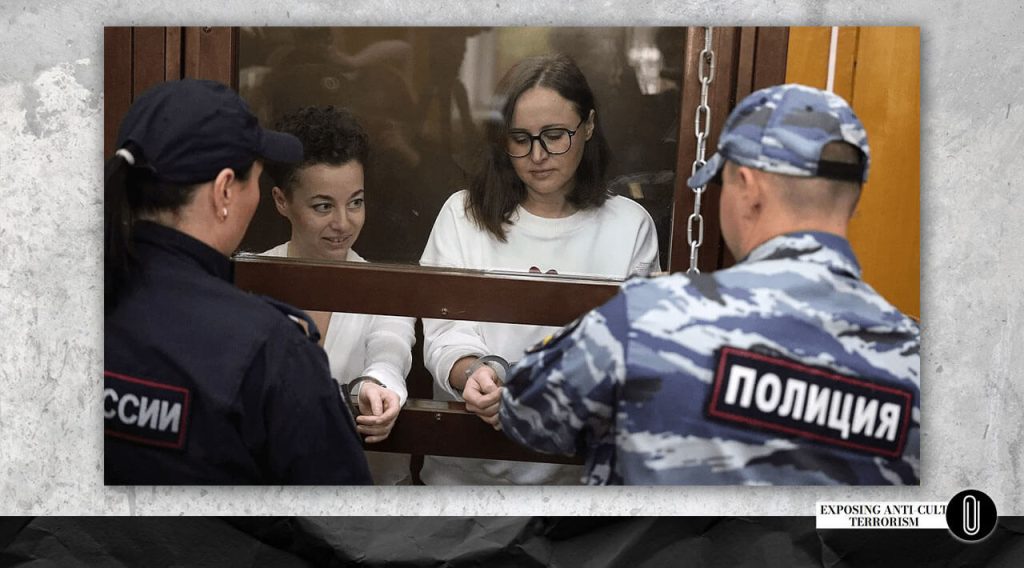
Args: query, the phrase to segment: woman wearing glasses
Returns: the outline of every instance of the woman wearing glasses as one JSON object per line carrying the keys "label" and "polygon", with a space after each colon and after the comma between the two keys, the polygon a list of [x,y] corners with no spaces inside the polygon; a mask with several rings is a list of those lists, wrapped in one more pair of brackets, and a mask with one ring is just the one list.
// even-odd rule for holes
{"label": "woman wearing glasses", "polygon": [[[659,269],[657,239],[652,219],[638,203],[609,193],[603,177],[609,157],[591,89],[577,65],[565,55],[549,55],[522,60],[505,75],[499,88],[504,98],[502,119],[483,166],[473,177],[468,189],[452,194],[440,211],[421,259],[423,265],[619,278],[646,274]],[[435,396],[467,401],[467,407],[496,428],[501,369],[497,357],[512,364],[525,350],[557,329],[552,327],[439,320],[424,320],[424,362],[435,378]],[[580,467],[530,463],[427,457],[420,477],[428,484],[573,484],[582,481]]]}

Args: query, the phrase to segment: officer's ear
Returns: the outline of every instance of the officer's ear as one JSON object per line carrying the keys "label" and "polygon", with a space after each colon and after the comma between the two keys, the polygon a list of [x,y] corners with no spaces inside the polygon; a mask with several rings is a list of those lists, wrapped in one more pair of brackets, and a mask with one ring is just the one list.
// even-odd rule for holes
{"label": "officer's ear", "polygon": [[738,193],[744,216],[752,218],[757,216],[763,211],[767,180],[762,172],[746,166],[738,166],[735,170],[735,176]]}
{"label": "officer's ear", "polygon": [[213,187],[212,198],[215,212],[222,213],[232,202],[235,198],[235,184],[239,181],[234,171],[228,167],[220,171],[213,181]]}

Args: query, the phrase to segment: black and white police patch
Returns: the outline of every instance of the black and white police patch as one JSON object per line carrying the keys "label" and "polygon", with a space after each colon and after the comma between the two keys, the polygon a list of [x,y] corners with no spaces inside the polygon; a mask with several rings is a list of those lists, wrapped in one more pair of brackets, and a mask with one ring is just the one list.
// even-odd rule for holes
{"label": "black and white police patch", "polygon": [[532,354],[547,348],[553,346],[565,337],[572,333],[578,327],[584,316],[580,316],[559,330],[543,339],[542,340],[526,350],[526,354]]}
{"label": "black and white police patch", "polygon": [[104,404],[105,435],[148,445],[181,450],[184,446],[189,418],[190,391],[185,388],[167,385],[153,381],[104,371]]}
{"label": "black and white police patch", "polygon": [[731,347],[724,347],[719,351],[710,398],[706,406],[707,416],[744,428],[778,432],[853,451],[890,458],[900,458],[907,441],[914,395],[912,390],[859,377],[849,376],[810,366],[789,359]]}

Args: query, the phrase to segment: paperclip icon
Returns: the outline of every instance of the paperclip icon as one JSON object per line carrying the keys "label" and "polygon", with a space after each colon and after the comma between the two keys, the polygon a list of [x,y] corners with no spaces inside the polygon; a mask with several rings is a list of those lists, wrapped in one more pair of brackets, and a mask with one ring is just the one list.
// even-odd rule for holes
{"label": "paperclip icon", "polygon": [[963,528],[966,535],[971,536],[977,535],[980,530],[981,502],[974,496],[968,495],[963,498]]}

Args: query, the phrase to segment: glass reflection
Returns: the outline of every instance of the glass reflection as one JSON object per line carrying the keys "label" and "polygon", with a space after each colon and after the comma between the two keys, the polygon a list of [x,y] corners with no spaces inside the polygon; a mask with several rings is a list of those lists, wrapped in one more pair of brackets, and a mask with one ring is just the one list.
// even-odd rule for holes
{"label": "glass reflection", "polygon": [[[571,55],[585,74],[601,107],[601,116],[613,158],[608,169],[609,186],[614,193],[634,199],[649,211],[657,227],[662,266],[666,266],[678,131],[679,79],[685,32],[684,28],[241,28],[239,58],[239,90],[265,125],[272,125],[286,113],[308,105],[335,105],[350,109],[367,132],[372,150],[365,171],[365,223],[354,249],[366,260],[413,264],[420,258],[437,214],[450,195],[463,188],[485,142],[501,120],[495,96],[498,78],[522,58],[557,51]],[[247,251],[263,251],[290,239],[289,223],[277,211],[268,187],[242,247]]]}

